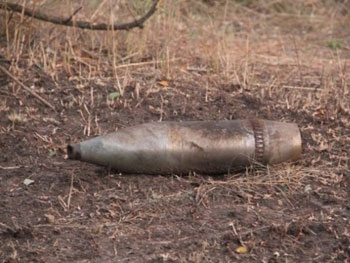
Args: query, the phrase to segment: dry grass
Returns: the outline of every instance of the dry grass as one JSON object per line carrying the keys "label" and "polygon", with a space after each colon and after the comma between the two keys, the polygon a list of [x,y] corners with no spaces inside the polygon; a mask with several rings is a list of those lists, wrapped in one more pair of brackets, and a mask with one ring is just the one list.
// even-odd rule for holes
{"label": "dry grass", "polygon": [[[159,79],[176,79],[183,70],[194,68],[204,69],[210,74],[210,78],[225,84],[238,84],[243,89],[261,89],[262,99],[280,94],[283,88],[290,89],[295,87],[285,99],[289,107],[312,104],[315,109],[322,108],[332,94],[336,100],[331,115],[336,115],[337,110],[349,111],[349,102],[345,99],[349,92],[347,81],[347,56],[343,56],[350,48],[347,36],[346,17],[341,14],[349,11],[346,3],[333,4],[329,2],[321,4],[317,1],[260,1],[222,1],[214,2],[215,8],[211,8],[199,1],[195,3],[164,1],[157,15],[151,19],[143,30],[133,30],[129,32],[94,32],[56,26],[40,22],[16,15],[10,20],[10,13],[5,13],[5,30],[7,41],[6,55],[13,60],[12,69],[21,76],[26,73],[21,71],[18,63],[25,59],[29,65],[37,65],[56,82],[61,71],[80,82],[83,88],[89,80],[114,81],[116,90],[123,94],[126,85],[131,81],[130,72],[150,64],[159,70]],[[119,19],[131,19],[137,10],[146,10],[147,6],[135,7],[140,1],[135,1],[128,5],[122,2],[113,9],[109,1],[95,1],[86,5],[75,19],[89,19],[99,21],[103,18],[113,19],[121,14],[126,14]],[[62,5],[54,6],[48,1],[43,1],[41,9],[49,11],[62,9],[61,13],[66,14],[68,10],[74,10],[77,2],[69,1],[68,6]],[[326,44],[335,39],[340,43],[342,48],[338,49],[336,44],[332,49]],[[341,82],[339,87],[336,82]]]}
{"label": "dry grass", "polygon": [[[349,124],[347,116],[350,112],[348,56],[346,54],[350,48],[349,30],[346,26],[348,19],[346,15],[349,11],[346,1],[335,4],[330,1],[323,3],[316,1],[214,1],[190,3],[186,1],[164,1],[158,12],[146,25],[142,30],[137,29],[126,32],[94,32],[62,27],[36,21],[23,16],[4,12],[2,29],[7,41],[5,56],[12,60],[11,70],[19,77],[25,80],[27,73],[22,64],[38,67],[57,85],[62,74],[67,74],[81,95],[61,104],[78,104],[84,135],[101,134],[98,117],[91,114],[95,102],[102,99],[89,86],[92,81],[103,86],[112,82],[115,90],[123,96],[126,87],[134,82],[140,83],[138,76],[148,70],[153,79],[148,85],[146,95],[158,93],[160,88],[152,87],[160,80],[174,81],[178,79],[191,78],[203,85],[206,90],[204,103],[210,102],[210,95],[218,92],[218,87],[223,86],[238,85],[240,94],[253,95],[258,101],[275,100],[274,110],[287,110],[291,112],[302,112],[318,121],[339,119],[345,126]],[[128,3],[121,1],[114,7],[110,1],[88,2],[82,11],[77,15],[76,19],[89,19],[96,22],[105,19],[130,19],[146,10],[149,4],[141,4],[138,0]],[[79,2],[69,1],[65,4],[52,5],[50,1],[37,2],[36,7],[51,12],[61,9],[62,15],[66,15],[68,10],[74,11]],[[320,149],[329,146],[330,142],[324,141],[323,134],[313,134],[313,140],[318,141]],[[7,115],[12,123],[28,120],[20,113]],[[269,105],[258,110],[265,112],[268,118],[273,116]],[[163,106],[152,110],[159,113],[162,121],[164,111]],[[326,131],[336,138],[338,133],[336,129]],[[143,103],[138,91],[136,107]],[[18,93],[18,88],[13,86],[14,95]],[[126,108],[129,101],[123,101],[122,103]],[[181,96],[175,91],[171,91],[176,96]],[[113,109],[114,99],[109,104]],[[270,181],[264,178],[260,181]],[[312,129],[306,126],[305,130]]]}
{"label": "dry grass", "polygon": [[[0,167],[4,171],[15,171],[39,163],[34,180],[45,185],[45,194],[38,189],[38,202],[49,207],[35,212],[45,215],[38,224],[38,213],[31,217],[34,231],[42,240],[42,249],[50,254],[45,246],[44,231],[60,232],[55,238],[56,255],[63,258],[66,253],[60,246],[66,238],[79,243],[76,233],[82,236],[83,248],[92,246],[106,263],[121,254],[126,260],[137,261],[144,255],[149,261],[170,262],[208,262],[219,256],[222,261],[243,260],[270,262],[276,257],[286,261],[316,258],[330,260],[347,253],[339,242],[346,237],[348,193],[350,94],[349,82],[350,10],[348,1],[281,0],[199,1],[170,1],[164,0],[156,14],[145,24],[145,28],[122,32],[94,32],[42,23],[20,15],[1,11],[0,28],[4,41],[0,46],[0,52],[11,60],[10,72],[38,94],[57,107],[58,113],[52,114],[37,101],[32,101],[16,83],[11,83],[6,91],[1,91],[0,114],[6,114],[0,133],[13,142],[18,133],[26,139],[28,127],[32,135],[28,140],[27,158],[20,159],[20,166],[11,155],[7,164]],[[192,174],[182,177],[119,176],[104,170],[102,176],[90,166],[72,167],[63,159],[67,142],[109,132],[119,127],[151,120],[223,119],[246,118],[251,116],[299,123],[303,136],[303,159],[297,163],[248,169],[242,173],[213,177]],[[86,1],[84,8],[75,18],[96,21],[132,19],[146,10],[151,1],[123,1]],[[66,15],[74,11],[79,1],[36,1],[37,8]],[[23,250],[13,242],[5,247],[15,260]],[[323,239],[328,255],[323,255],[313,240]],[[236,253],[237,246],[249,247],[248,256]],[[332,237],[340,249],[331,251],[332,245],[327,243]],[[46,186],[43,174],[55,174]],[[15,193],[21,182],[8,183]],[[305,243],[311,246],[310,252],[304,249]],[[282,245],[278,244],[274,239],[284,240]]]}
{"label": "dry grass", "polygon": [[[94,32],[56,26],[36,21],[21,15],[15,15],[5,12],[3,29],[7,40],[7,48],[4,53],[12,60],[11,70],[24,79],[26,74],[21,65],[24,60],[28,67],[36,65],[57,84],[60,74],[66,74],[79,83],[74,87],[89,98],[92,106],[95,100],[93,90],[89,90],[88,85],[92,81],[109,83],[113,81],[115,89],[123,96],[124,90],[135,78],[139,69],[145,68],[153,70],[152,76],[159,80],[173,80],[193,69],[199,73],[204,72],[206,95],[205,101],[209,100],[210,93],[215,93],[218,85],[239,85],[241,93],[253,92],[261,100],[278,99],[274,107],[311,114],[314,119],[339,119],[347,126],[348,121],[345,116],[350,113],[348,58],[345,54],[350,48],[346,25],[348,19],[344,14],[350,11],[345,1],[335,4],[330,1],[321,4],[317,1],[214,1],[215,9],[202,2],[192,3],[185,1],[164,1],[158,13],[149,21],[144,29],[127,32]],[[129,19],[147,9],[147,4],[140,5],[139,0],[127,4],[122,1],[114,7],[110,1],[86,3],[83,11],[77,15],[76,19],[89,19],[95,22],[107,19]],[[84,134],[100,133],[97,116],[91,116],[89,105],[77,97],[72,99],[82,107],[80,113],[84,128]],[[74,11],[78,2],[69,0],[66,5],[53,5],[48,1],[43,1],[35,7],[51,12],[61,9],[62,15],[66,15],[68,10]],[[22,114],[10,114],[9,119],[14,123],[25,119]],[[320,147],[327,145],[320,134],[312,138],[320,142]],[[342,45],[329,45],[335,39]],[[271,109],[267,107],[263,109],[269,116]],[[270,182],[265,177],[261,181]],[[338,131],[328,131],[334,134]],[[159,88],[152,92],[157,93]],[[241,183],[235,179],[235,183]]]}

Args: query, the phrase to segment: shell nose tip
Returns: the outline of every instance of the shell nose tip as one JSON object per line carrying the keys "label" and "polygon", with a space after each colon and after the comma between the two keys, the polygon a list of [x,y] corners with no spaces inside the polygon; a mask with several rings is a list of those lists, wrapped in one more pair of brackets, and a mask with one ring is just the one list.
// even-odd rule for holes
{"label": "shell nose tip", "polygon": [[81,160],[81,154],[76,148],[74,145],[69,145],[67,146],[67,150],[68,158],[70,159]]}

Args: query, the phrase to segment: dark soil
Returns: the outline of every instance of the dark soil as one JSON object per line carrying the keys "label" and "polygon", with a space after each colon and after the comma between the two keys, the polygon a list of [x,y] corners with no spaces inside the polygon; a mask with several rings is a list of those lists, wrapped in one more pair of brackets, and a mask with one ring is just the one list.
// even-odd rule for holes
{"label": "dark soil", "polygon": [[[349,112],[339,105],[340,89],[345,85],[341,78],[334,79],[325,105],[320,107],[318,92],[327,88],[322,70],[306,68],[302,71],[304,75],[291,76],[282,85],[299,86],[302,79],[311,76],[320,82],[302,84],[310,86],[316,90],[260,88],[253,83],[239,83],[228,81],[209,71],[191,71],[175,66],[170,78],[165,78],[163,71],[152,64],[133,68],[127,72],[120,68],[124,90],[124,95],[109,101],[108,94],[116,91],[115,80],[80,79],[77,73],[58,70],[54,79],[37,66],[31,65],[24,59],[10,71],[28,87],[35,85],[34,91],[53,105],[56,112],[26,92],[5,74],[0,77],[0,217],[0,262],[264,262],[348,262],[350,257],[350,231]],[[301,129],[303,140],[303,157],[297,163],[250,169],[241,173],[211,176],[199,174],[179,175],[145,175],[119,174],[107,168],[67,159],[66,152],[67,144],[114,131],[118,128],[159,120],[166,121],[244,119],[253,117],[297,123]],[[255,70],[255,82],[268,83],[271,70],[288,73],[297,66],[268,68],[256,63]],[[248,248],[246,252],[238,253],[242,246]],[[28,185],[24,184],[26,178],[34,181]],[[105,72],[106,76],[112,76],[113,72]],[[14,113],[18,115],[16,120],[10,115]],[[304,106],[315,101],[315,106]],[[1,65],[9,66],[7,60]]]}
{"label": "dark soil", "polygon": [[[2,262],[203,262],[251,261],[274,262],[292,262],[298,260],[324,262],[346,262],[350,252],[349,231],[349,170],[338,166],[339,159],[332,160],[328,152],[314,150],[317,146],[306,127],[312,125],[312,132],[328,136],[327,130],[336,128],[340,138],[348,135],[348,128],[338,121],[316,121],[302,112],[281,110],[273,99],[262,101],[247,92],[242,92],[228,86],[210,93],[209,102],[204,102],[205,93],[201,87],[201,78],[192,76],[191,80],[178,78],[172,82],[170,87],[157,86],[156,92],[145,95],[146,87],[141,92],[139,100],[134,99],[134,84],[128,86],[123,97],[107,106],[105,94],[113,91],[113,87],[101,87],[94,83],[87,83],[83,90],[74,89],[75,83],[62,78],[58,86],[44,86],[41,95],[49,99],[58,110],[57,114],[32,98],[27,98],[24,92],[18,89],[14,96],[10,87],[4,85],[1,96],[12,111],[21,112],[32,107],[36,109],[30,116],[30,121],[11,125],[6,115],[2,113],[0,121],[3,130],[0,139],[2,153],[1,158],[0,241]],[[301,173],[310,173],[309,169],[318,169],[318,162],[324,158],[334,167],[331,180],[305,179],[300,174],[300,187],[292,191],[288,184],[242,187],[234,184],[235,178],[247,176],[249,181],[254,182],[254,174],[240,174],[209,177],[202,175],[177,176],[121,175],[95,165],[66,160],[65,147],[67,143],[87,139],[82,132],[83,123],[79,112],[84,104],[89,106],[90,115],[94,120],[96,115],[102,133],[112,132],[116,128],[151,121],[158,121],[161,114],[164,120],[194,120],[223,119],[255,117],[287,120],[299,123],[303,131],[304,143],[304,158],[296,169]],[[335,155],[347,155],[346,141],[339,140],[334,147]],[[91,102],[89,95],[92,87],[95,94],[102,94],[102,99]],[[235,250],[243,244],[249,248],[249,254],[238,254]],[[91,136],[97,133],[96,123],[91,123]],[[23,185],[26,178],[32,179],[34,184]],[[272,109],[269,117],[264,110],[268,105]],[[32,69],[31,74],[42,74],[38,69]],[[148,82],[141,82],[141,86],[148,87]],[[310,192],[305,191],[305,185],[311,188]],[[80,102],[73,101],[73,97],[80,98]]]}

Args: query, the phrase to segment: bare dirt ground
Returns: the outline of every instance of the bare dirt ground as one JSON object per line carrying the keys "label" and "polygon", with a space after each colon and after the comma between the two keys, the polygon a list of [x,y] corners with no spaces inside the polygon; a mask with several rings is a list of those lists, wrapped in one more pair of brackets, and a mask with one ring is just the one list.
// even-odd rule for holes
{"label": "bare dirt ground", "polygon": [[[31,95],[5,74],[0,75],[0,262],[350,262],[350,173],[349,169],[350,67],[350,6],[348,1],[261,1],[163,1],[155,15],[145,24],[145,28],[122,32],[96,32],[48,24],[8,12],[0,11],[0,63],[29,88],[54,106],[54,111]],[[250,118],[251,117],[299,123],[303,139],[303,158],[297,162],[245,171],[240,173],[212,176],[198,174],[159,176],[120,174],[95,165],[67,160],[66,145],[123,127],[152,121],[215,120]],[[103,19],[102,11],[109,7],[98,1],[97,7],[86,6],[76,18]],[[64,1],[59,10],[74,10],[73,6]],[[121,11],[112,8],[108,15]]]}

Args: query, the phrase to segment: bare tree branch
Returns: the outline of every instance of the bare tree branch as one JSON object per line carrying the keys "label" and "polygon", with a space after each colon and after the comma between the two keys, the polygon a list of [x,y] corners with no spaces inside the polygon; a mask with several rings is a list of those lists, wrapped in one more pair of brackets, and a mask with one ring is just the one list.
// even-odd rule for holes
{"label": "bare tree branch", "polygon": [[72,20],[73,16],[79,12],[82,8],[81,5],[79,8],[74,11],[72,15],[65,20],[64,23],[65,24]]}
{"label": "bare tree branch", "polygon": [[32,17],[36,19],[60,25],[82,28],[82,29],[99,30],[128,30],[137,27],[142,28],[145,21],[153,15],[157,9],[160,0],[154,0],[154,2],[150,9],[141,17],[131,22],[119,24],[117,23],[113,24],[99,23],[93,23],[89,21],[72,21],[72,17],[80,10],[80,8],[75,11],[71,16],[64,18],[54,16],[44,13],[39,10],[33,10],[17,4],[4,1],[5,2],[0,2],[0,9],[2,9],[22,13],[23,11],[24,15]]}

